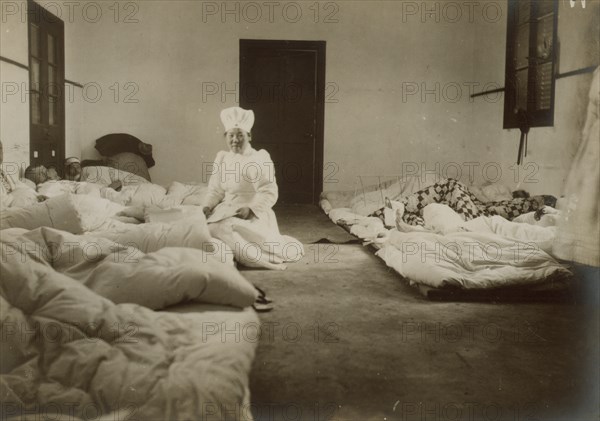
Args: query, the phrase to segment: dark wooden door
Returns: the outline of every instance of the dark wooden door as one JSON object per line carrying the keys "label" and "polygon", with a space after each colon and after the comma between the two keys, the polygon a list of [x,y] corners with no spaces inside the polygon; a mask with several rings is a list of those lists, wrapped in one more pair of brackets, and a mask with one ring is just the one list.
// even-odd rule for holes
{"label": "dark wooden door", "polygon": [[64,53],[64,23],[60,19],[30,0],[28,4],[29,12],[29,56],[30,90],[30,161],[32,165],[41,164],[47,166],[54,163],[61,170],[65,152],[65,136]]}
{"label": "dark wooden door", "polygon": [[240,40],[240,106],[254,111],[256,120],[252,132],[252,144],[255,149],[265,149],[270,153],[275,165],[275,172],[279,189],[279,203],[317,203],[322,189],[325,52],[325,42],[316,41]]}

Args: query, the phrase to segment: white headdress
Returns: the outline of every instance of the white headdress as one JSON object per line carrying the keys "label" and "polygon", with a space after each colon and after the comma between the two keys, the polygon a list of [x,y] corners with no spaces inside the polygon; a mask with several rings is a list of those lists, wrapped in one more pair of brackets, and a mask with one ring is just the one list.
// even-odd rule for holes
{"label": "white headdress", "polygon": [[73,163],[79,163],[81,162],[79,158],[75,157],[70,157],[66,159],[64,163],[65,166],[69,165]]}
{"label": "white headdress", "polygon": [[239,128],[247,132],[250,132],[253,126],[254,122],[254,114],[252,110],[246,110],[242,108],[238,107],[233,107],[222,110],[220,116],[222,123],[226,131],[235,128]]}

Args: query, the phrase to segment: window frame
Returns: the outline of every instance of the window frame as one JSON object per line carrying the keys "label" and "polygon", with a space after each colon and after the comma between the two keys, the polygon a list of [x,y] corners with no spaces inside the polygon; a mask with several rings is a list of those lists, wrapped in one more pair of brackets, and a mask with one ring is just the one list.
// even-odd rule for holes
{"label": "window frame", "polygon": [[[503,129],[519,128],[520,123],[517,113],[517,91],[518,87],[517,72],[528,68],[527,85],[527,104],[528,126],[533,127],[550,127],[554,125],[555,91],[558,50],[558,0],[507,0],[508,4],[506,48],[505,77],[504,112]],[[529,3],[529,11],[530,17],[527,22],[529,32],[527,66],[517,67],[516,63],[518,27],[518,17],[519,5],[526,1]],[[536,82],[538,81],[536,67],[541,64],[550,63],[551,67],[550,102],[549,107],[545,109],[536,109],[535,92]],[[552,48],[548,58],[537,58],[537,26],[544,16],[548,17],[552,13]],[[552,11],[540,16],[538,12],[538,5],[542,2],[553,1]]]}

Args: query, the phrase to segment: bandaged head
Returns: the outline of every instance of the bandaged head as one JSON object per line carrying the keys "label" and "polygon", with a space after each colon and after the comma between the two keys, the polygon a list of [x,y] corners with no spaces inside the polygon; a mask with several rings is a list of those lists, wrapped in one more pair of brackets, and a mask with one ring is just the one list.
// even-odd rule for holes
{"label": "bandaged head", "polygon": [[76,157],[70,157],[65,160],[64,168],[65,172],[65,179],[75,181],[79,181],[81,176],[81,168],[80,159]]}
{"label": "bandaged head", "polygon": [[66,159],[64,163],[65,167],[71,164],[77,163],[80,164],[80,159],[76,157],[70,157]]}

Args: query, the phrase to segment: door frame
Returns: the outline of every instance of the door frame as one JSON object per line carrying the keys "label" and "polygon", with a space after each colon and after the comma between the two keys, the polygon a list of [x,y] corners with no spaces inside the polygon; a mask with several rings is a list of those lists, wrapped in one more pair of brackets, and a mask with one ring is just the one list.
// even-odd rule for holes
{"label": "door frame", "polygon": [[248,52],[254,48],[281,50],[306,51],[314,52],[316,55],[316,114],[314,148],[313,159],[314,163],[313,186],[313,203],[318,204],[323,189],[324,153],[324,129],[325,95],[326,47],[326,41],[284,40],[254,39],[240,39],[239,46],[239,90],[240,106],[244,108],[244,96],[240,94],[245,82],[245,78],[242,71],[242,59]]}
{"label": "door frame", "polygon": [[[62,177],[62,166],[65,158],[66,148],[66,127],[65,62],[65,40],[64,21],[59,17],[50,12],[39,4],[32,0],[27,0],[28,15],[27,24],[28,64],[29,71],[28,82],[31,88],[32,55],[31,48],[31,23],[53,27],[55,36],[59,36],[61,42],[57,42],[55,46],[58,52],[57,65],[62,71],[58,73],[56,82],[57,90],[59,121],[57,122],[59,139],[56,145],[57,150],[54,162]],[[41,142],[43,138],[36,138],[37,128],[32,119],[32,104],[30,99],[29,110],[29,140],[30,150],[29,154],[30,164],[40,160],[34,157],[34,152],[33,144],[37,142]],[[38,90],[40,97],[49,96],[50,83],[48,82],[46,71],[40,70],[40,89]],[[42,106],[40,110],[42,121],[40,125],[43,125],[48,116],[49,110],[46,102],[42,100]],[[41,162],[47,166],[50,162]],[[48,47],[40,45],[39,49]],[[47,52],[44,52],[44,56],[47,56]]]}

